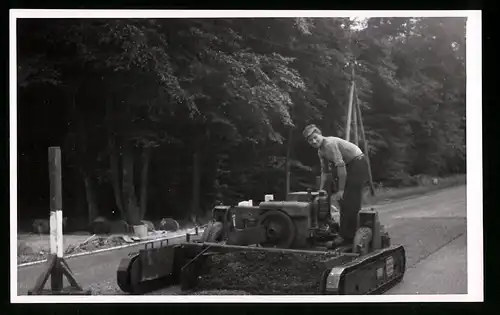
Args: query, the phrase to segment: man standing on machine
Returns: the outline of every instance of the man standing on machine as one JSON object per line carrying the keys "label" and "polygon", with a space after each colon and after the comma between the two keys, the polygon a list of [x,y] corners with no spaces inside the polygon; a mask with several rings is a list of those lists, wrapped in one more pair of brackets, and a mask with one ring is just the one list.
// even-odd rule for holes
{"label": "man standing on machine", "polygon": [[362,194],[364,185],[368,178],[368,163],[365,156],[359,147],[352,143],[343,139],[336,137],[327,137],[323,136],[321,130],[314,125],[307,125],[303,131],[303,135],[310,145],[314,148],[318,149],[318,154],[321,166],[321,177],[319,190],[323,190],[327,179],[328,165],[331,163],[336,167],[338,179],[338,191],[332,195],[333,199],[338,200],[340,208],[340,235],[333,243],[338,246],[343,245],[352,245],[357,227],[357,217],[362,205]]}

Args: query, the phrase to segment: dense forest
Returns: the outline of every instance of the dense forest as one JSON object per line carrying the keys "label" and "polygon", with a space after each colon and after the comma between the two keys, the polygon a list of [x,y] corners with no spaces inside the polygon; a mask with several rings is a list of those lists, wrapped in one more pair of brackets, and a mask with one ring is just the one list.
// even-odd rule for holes
{"label": "dense forest", "polygon": [[[18,101],[18,202],[20,218],[47,217],[49,204],[48,146],[61,146],[63,162],[63,209],[67,215],[89,220],[98,215],[110,216],[113,209],[130,223],[140,220],[163,217],[186,218],[189,214],[206,212],[219,202],[228,204],[247,199],[262,200],[266,193],[274,193],[277,198],[284,197],[287,165],[290,169],[290,190],[301,190],[313,185],[319,171],[317,154],[300,136],[305,124],[315,123],[328,135],[345,137],[350,80],[355,79],[365,129],[374,182],[397,186],[407,185],[416,174],[442,176],[465,172],[465,18],[397,18],[358,20],[343,18],[135,19],[17,19]],[[352,64],[356,75],[351,77]]]}

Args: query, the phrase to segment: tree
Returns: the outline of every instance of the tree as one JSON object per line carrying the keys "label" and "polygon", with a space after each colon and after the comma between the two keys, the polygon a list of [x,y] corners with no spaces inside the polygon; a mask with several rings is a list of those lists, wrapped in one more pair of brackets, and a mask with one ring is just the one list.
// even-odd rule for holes
{"label": "tree", "polygon": [[[217,202],[234,203],[242,199],[260,200],[268,192],[282,199],[288,187],[292,190],[313,186],[318,163],[317,156],[300,135],[307,123],[319,124],[326,134],[344,137],[352,65],[355,60],[355,80],[362,110],[375,180],[398,186],[417,173],[440,174],[465,171],[465,20],[453,18],[374,18],[363,20],[340,18],[276,19],[77,19],[23,20],[19,21],[18,68],[19,99],[23,114],[50,115],[54,129],[45,128],[43,118],[28,120],[39,134],[22,129],[22,149],[45,157],[44,145],[63,145],[66,178],[77,178],[79,183],[73,187],[66,185],[65,200],[81,194],[86,201],[90,221],[97,215],[109,215],[114,208],[132,225],[146,217],[199,215]],[[28,158],[22,157],[23,168],[29,165]],[[22,184],[23,194],[28,194],[28,184]]]}

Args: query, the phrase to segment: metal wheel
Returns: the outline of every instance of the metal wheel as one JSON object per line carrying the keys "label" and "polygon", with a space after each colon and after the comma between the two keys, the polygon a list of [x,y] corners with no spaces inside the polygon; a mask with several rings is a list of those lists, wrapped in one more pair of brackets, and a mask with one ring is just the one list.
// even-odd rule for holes
{"label": "metal wheel", "polygon": [[138,259],[139,255],[135,255],[135,256],[122,259],[118,268],[117,273],[117,283],[119,287],[123,292],[130,293],[134,293],[134,285],[132,281],[132,277],[131,273],[134,272],[134,267],[138,267]]}
{"label": "metal wheel", "polygon": [[263,248],[264,247],[290,248],[294,241],[296,232],[294,222],[288,215],[281,211],[273,210],[266,212],[259,217],[258,224],[263,225],[266,229],[266,233],[267,241],[260,244]]}
{"label": "metal wheel", "polygon": [[325,269],[322,274],[321,276],[319,290],[319,294],[324,295],[326,295],[326,289],[327,279],[329,275],[331,270],[329,269]]}
{"label": "metal wheel", "polygon": [[354,239],[353,246],[353,252],[362,255],[368,254],[370,250],[370,244],[372,240],[372,229],[367,227],[360,227],[356,232]]}

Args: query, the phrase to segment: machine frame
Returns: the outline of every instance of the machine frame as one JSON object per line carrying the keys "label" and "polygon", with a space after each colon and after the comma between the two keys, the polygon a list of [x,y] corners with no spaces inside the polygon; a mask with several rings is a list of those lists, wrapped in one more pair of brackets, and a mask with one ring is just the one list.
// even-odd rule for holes
{"label": "machine frame", "polygon": [[[117,280],[119,287],[125,292],[135,294],[144,293],[168,286],[179,285],[182,291],[194,290],[199,275],[204,272],[205,263],[209,256],[238,251],[277,251],[282,253],[323,254],[329,257],[325,264],[320,286],[315,294],[333,294],[337,295],[354,294],[379,294],[392,287],[403,278],[406,267],[405,251],[402,245],[391,245],[389,237],[383,233],[376,210],[361,209],[358,216],[358,227],[354,245],[329,248],[328,241],[322,242],[317,241],[318,222],[313,219],[308,221],[309,225],[307,243],[290,242],[288,238],[285,244],[295,244],[297,248],[283,248],[263,243],[268,232],[261,224],[241,227],[235,222],[234,211],[248,210],[246,213],[257,213],[261,216],[278,211],[277,204],[287,205],[287,202],[268,203],[265,202],[256,207],[218,206],[213,209],[213,222],[204,230],[202,235],[186,234],[186,239],[178,244],[161,244],[156,248],[154,240],[131,257],[124,258],[118,267]],[[281,211],[300,217],[299,211]],[[214,226],[218,226],[216,235],[210,232]],[[311,214],[318,211],[311,210]],[[257,217],[254,221],[260,222]],[[309,197],[313,195],[309,192]]]}

